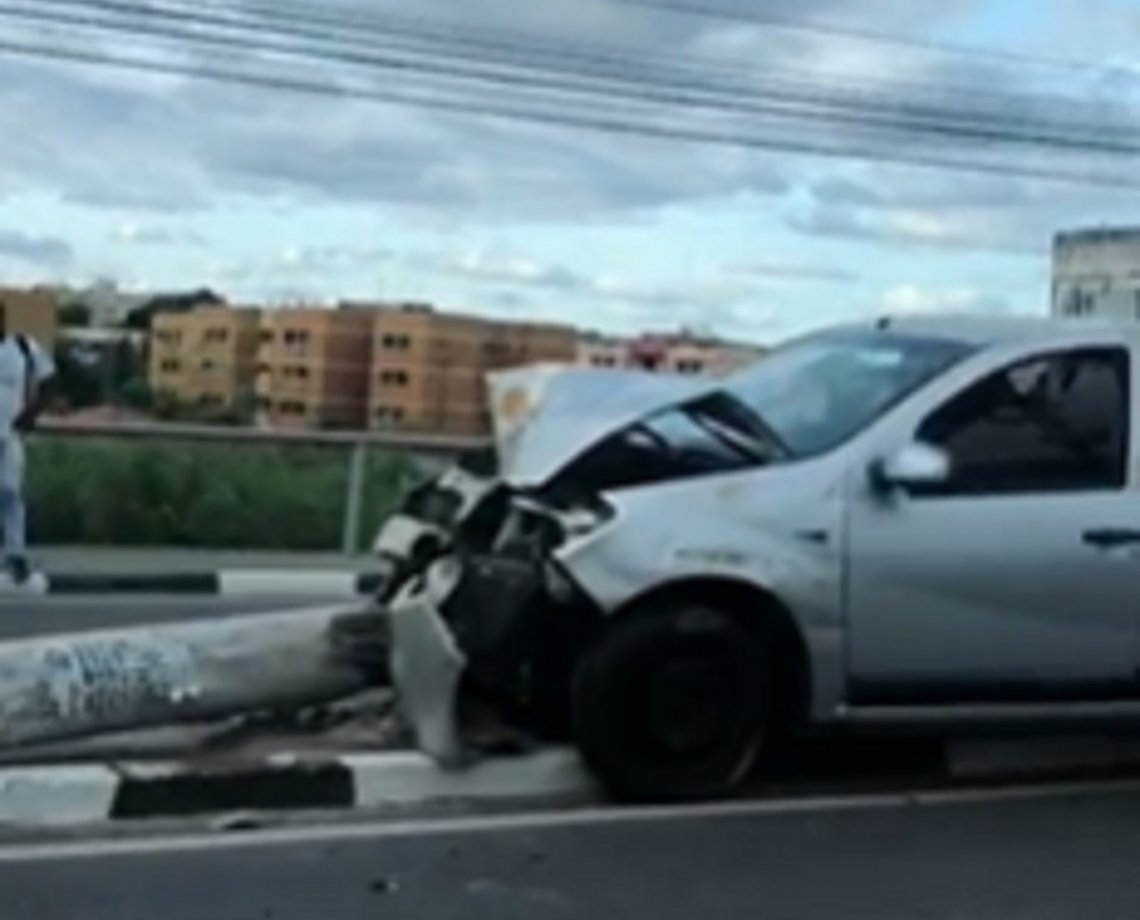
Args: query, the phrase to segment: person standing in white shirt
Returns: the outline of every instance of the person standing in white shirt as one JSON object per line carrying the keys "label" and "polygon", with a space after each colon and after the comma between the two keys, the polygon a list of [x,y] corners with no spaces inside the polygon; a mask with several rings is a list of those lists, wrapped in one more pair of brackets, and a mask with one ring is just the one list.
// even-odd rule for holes
{"label": "person standing in white shirt", "polygon": [[55,372],[54,363],[42,346],[29,336],[9,333],[6,305],[0,300],[0,521],[3,531],[4,569],[10,584],[22,588],[32,588],[42,579],[35,573],[28,557],[24,492],[25,451],[22,434],[32,429],[44,405],[45,385]]}

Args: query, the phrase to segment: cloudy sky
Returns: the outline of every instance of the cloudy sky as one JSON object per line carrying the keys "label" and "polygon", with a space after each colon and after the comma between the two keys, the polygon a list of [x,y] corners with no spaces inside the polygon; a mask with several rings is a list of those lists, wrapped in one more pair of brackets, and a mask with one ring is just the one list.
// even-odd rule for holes
{"label": "cloudy sky", "polygon": [[[884,310],[975,309],[1042,313],[1047,307],[1049,237],[1060,226],[1140,220],[1136,155],[994,145],[991,139],[877,134],[863,124],[789,119],[762,107],[781,92],[848,95],[890,114],[902,106],[961,112],[1033,131],[1035,117],[1064,121],[1068,136],[1102,137],[1133,118],[1140,80],[1140,0],[526,0],[281,0],[272,19],[263,0],[150,0],[148,12],[139,0],[17,0],[0,8],[0,279],[19,282],[113,278],[130,287],[165,288],[210,285],[236,300],[282,302],[301,299],[404,298],[506,316],[561,317],[614,332],[687,325],[768,342],[818,324]],[[339,97],[199,79],[168,68],[229,72],[350,92]],[[456,54],[407,55],[384,29],[410,25],[461,44]],[[339,19],[335,54],[297,56],[297,27],[313,29],[312,12]],[[241,27],[209,46],[185,41],[185,29],[209,32],[204,16],[230,16],[234,8],[262,23],[257,33]],[[161,72],[110,68],[13,53],[25,47],[155,63]],[[514,58],[481,83],[451,80],[456,66],[497,66],[489,45]],[[980,163],[997,171],[977,173],[883,162],[878,157]],[[551,80],[589,80],[600,66],[612,77],[579,94],[547,91]],[[498,105],[539,114],[541,122],[495,119],[480,113]],[[447,109],[400,105],[372,96],[443,100]],[[1111,184],[1056,182],[1050,173],[1092,175]],[[111,30],[83,31],[77,19],[111,16]],[[747,141],[747,146],[692,142],[693,133]],[[875,161],[789,150],[873,153]],[[590,130],[591,121],[652,132]],[[694,93],[717,98],[716,106],[689,105]],[[393,61],[432,62],[426,71],[391,65]],[[361,40],[375,49],[364,67]]]}

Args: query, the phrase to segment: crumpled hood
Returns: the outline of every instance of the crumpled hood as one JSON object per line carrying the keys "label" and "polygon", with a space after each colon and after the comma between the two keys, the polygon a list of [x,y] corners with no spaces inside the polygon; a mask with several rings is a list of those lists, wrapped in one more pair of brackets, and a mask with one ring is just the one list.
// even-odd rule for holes
{"label": "crumpled hood", "polygon": [[540,486],[587,449],[605,437],[647,415],[717,388],[706,379],[628,370],[588,368],[563,365],[538,365],[490,373],[488,379],[493,430],[500,463],[500,476],[515,487]]}

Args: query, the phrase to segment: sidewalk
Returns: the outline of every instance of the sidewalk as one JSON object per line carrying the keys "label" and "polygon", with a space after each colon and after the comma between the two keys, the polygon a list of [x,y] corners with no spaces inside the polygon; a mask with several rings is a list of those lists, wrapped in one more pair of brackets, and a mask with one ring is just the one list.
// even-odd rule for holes
{"label": "sidewalk", "polygon": [[227,551],[172,548],[46,547],[33,550],[34,558],[47,577],[46,593],[72,595],[126,593],[194,594],[232,597],[273,596],[352,597],[374,593],[381,581],[381,564],[372,556],[317,552]]}
{"label": "sidewalk", "polygon": [[150,574],[158,572],[188,573],[232,569],[254,569],[290,571],[309,570],[356,572],[375,571],[376,559],[367,553],[350,556],[337,552],[307,552],[240,550],[217,550],[171,547],[68,547],[33,547],[32,552],[37,564],[50,574],[54,572],[81,574]]}

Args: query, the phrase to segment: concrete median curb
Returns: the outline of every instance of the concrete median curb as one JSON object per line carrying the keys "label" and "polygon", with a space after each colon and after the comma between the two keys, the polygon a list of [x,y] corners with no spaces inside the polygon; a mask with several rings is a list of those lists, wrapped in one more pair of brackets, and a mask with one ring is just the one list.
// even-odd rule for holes
{"label": "concrete median curb", "polygon": [[551,798],[594,799],[597,788],[573,751],[551,748],[523,756],[488,759],[463,770],[443,771],[421,753],[408,751],[349,755],[332,758],[275,757],[263,763],[197,767],[184,764],[130,765],[78,765],[0,769],[0,826],[29,827],[63,827],[123,820],[217,814],[238,811],[280,811],[314,809],[367,809],[451,802],[499,802]]}
{"label": "concrete median curb", "polygon": [[382,574],[370,572],[279,569],[235,568],[210,571],[184,571],[132,573],[49,573],[46,577],[45,595],[131,594],[135,593],[210,596],[229,598],[281,596],[332,598],[368,596],[380,588]]}

